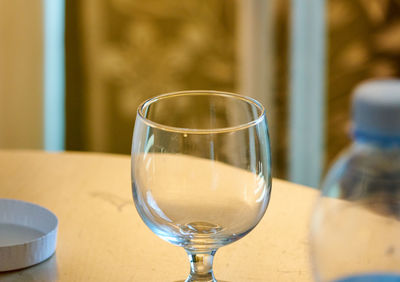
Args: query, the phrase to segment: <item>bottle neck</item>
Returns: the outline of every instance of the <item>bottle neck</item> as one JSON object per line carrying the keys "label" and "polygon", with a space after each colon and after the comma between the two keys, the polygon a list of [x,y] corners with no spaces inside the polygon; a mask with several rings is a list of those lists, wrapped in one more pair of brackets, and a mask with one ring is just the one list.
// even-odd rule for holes
{"label": "bottle neck", "polygon": [[369,146],[377,147],[385,149],[400,149],[400,136],[392,135],[388,135],[374,134],[366,132],[355,130],[354,129],[353,136],[352,136],[355,143],[364,145]]}

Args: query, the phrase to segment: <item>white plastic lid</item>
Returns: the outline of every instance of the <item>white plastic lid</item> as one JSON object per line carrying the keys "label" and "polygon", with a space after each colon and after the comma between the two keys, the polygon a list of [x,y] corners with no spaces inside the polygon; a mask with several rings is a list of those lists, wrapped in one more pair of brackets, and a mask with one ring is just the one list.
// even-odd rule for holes
{"label": "white plastic lid", "polygon": [[58,219],[51,211],[38,205],[32,203],[10,199],[0,199],[0,272],[19,269],[31,266],[39,263],[50,257],[55,251],[58,226]]}
{"label": "white plastic lid", "polygon": [[355,89],[353,99],[353,126],[355,138],[372,139],[388,142],[400,142],[400,80],[396,79],[387,79],[385,80],[373,80],[367,81],[361,84]]}

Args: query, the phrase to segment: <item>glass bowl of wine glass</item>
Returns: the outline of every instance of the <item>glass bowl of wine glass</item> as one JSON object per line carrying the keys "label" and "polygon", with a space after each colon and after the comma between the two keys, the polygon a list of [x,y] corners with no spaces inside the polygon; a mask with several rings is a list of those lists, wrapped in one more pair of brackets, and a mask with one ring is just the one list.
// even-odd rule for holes
{"label": "glass bowl of wine glass", "polygon": [[190,274],[186,281],[216,281],[212,269],[213,258],[218,248],[238,240],[250,232],[262,218],[267,208],[271,192],[271,155],[267,121],[264,107],[254,99],[230,93],[213,91],[185,91],[165,94],[152,98],[142,103],[138,108],[133,137],[131,158],[132,170],[132,189],[135,206],[144,223],[159,237],[173,244],[184,248],[188,254],[191,267]]}

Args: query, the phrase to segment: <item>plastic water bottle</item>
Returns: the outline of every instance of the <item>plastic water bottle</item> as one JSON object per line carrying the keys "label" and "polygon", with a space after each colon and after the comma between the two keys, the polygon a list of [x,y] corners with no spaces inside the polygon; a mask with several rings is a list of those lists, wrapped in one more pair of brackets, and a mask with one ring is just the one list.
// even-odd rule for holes
{"label": "plastic water bottle", "polygon": [[363,83],[355,89],[353,97],[353,124],[352,133],[353,143],[337,160],[328,173],[322,185],[321,195],[317,201],[311,221],[311,256],[315,281],[368,282],[389,282],[400,281],[400,80],[374,80]]}

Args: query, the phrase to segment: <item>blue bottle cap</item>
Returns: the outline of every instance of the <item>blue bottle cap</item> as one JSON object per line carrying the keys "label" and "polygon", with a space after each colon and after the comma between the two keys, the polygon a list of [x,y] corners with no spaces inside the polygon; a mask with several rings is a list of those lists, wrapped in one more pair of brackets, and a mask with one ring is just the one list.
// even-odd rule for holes
{"label": "blue bottle cap", "polygon": [[373,80],[367,81],[361,84],[355,89],[353,99],[353,125],[354,135],[357,140],[374,141],[382,143],[400,143],[400,80],[396,79],[388,79],[384,80]]}

